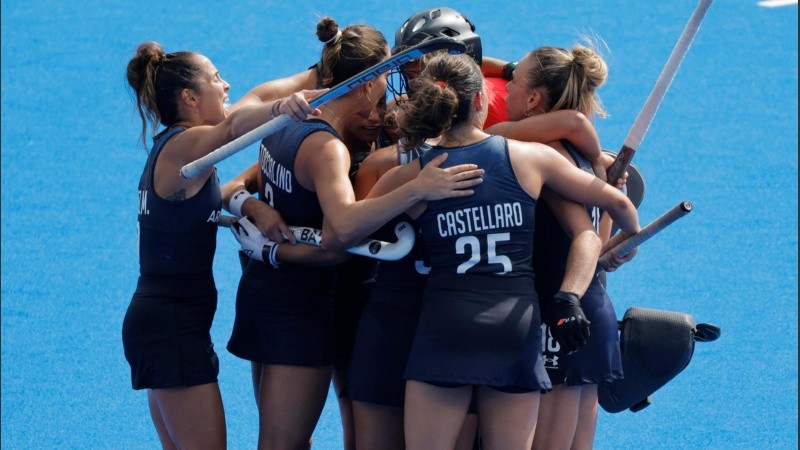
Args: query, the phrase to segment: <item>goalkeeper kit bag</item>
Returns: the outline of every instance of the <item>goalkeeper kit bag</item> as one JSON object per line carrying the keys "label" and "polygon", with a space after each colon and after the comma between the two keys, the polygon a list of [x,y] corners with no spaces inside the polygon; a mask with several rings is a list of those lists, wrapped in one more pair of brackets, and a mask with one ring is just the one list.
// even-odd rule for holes
{"label": "goalkeeper kit bag", "polygon": [[602,383],[598,386],[599,404],[606,412],[615,413],[629,409],[635,413],[650,405],[652,394],[672,379],[687,367],[693,355],[695,342],[708,342],[716,340],[722,332],[718,326],[703,323],[697,324],[691,315],[684,313],[636,307],[630,307],[619,322],[620,334],[620,345],[624,378],[606,383]]}

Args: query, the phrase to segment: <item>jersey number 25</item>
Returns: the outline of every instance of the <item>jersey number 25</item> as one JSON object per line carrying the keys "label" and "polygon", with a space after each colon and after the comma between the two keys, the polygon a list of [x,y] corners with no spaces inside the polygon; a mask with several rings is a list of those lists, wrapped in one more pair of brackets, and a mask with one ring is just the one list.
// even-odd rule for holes
{"label": "jersey number 25", "polygon": [[[469,259],[457,266],[457,274],[464,274],[471,268],[481,263],[481,241],[475,236],[470,236],[459,237],[455,244],[457,254],[469,254]],[[495,233],[486,235],[486,251],[487,259],[486,264],[502,264],[503,270],[495,273],[501,275],[510,272],[512,268],[511,260],[506,256],[496,254],[497,242],[510,241],[510,233],[507,232],[503,233]]]}

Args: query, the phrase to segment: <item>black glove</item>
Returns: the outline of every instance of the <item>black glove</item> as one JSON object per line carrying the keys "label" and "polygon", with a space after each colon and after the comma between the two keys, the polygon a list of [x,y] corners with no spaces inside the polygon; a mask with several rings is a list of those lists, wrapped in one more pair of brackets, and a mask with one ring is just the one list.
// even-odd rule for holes
{"label": "black glove", "polygon": [[585,314],[581,308],[578,296],[574,293],[561,291],[554,295],[546,322],[550,329],[551,333],[560,345],[566,349],[568,353],[572,353],[584,345],[590,334],[589,327],[590,323],[586,318]]}

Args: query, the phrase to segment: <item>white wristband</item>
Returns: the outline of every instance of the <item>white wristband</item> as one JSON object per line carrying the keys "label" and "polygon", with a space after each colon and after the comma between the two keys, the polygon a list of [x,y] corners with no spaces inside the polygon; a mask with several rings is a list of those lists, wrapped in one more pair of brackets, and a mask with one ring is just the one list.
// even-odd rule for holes
{"label": "white wristband", "polygon": [[243,215],[241,211],[241,207],[247,199],[253,197],[246,189],[241,189],[233,194],[229,202],[229,211],[237,217],[241,218]]}
{"label": "white wristband", "polygon": [[263,262],[267,262],[273,266],[274,268],[278,268],[280,264],[277,260],[277,251],[280,244],[272,241],[268,241],[264,246],[262,252],[262,257]]}

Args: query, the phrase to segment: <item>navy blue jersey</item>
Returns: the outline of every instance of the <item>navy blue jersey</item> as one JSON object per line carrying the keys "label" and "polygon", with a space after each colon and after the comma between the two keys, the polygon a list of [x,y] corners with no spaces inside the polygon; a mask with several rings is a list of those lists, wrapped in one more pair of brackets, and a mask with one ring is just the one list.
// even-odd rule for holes
{"label": "navy blue jersey", "polygon": [[[542,349],[548,374],[553,384],[582,385],[614,381],[622,376],[622,369],[618,335],[616,314],[609,297],[596,274],[579,302],[590,323],[590,336],[586,345],[577,352],[569,355],[553,338],[546,325],[542,325],[543,340]],[[534,249],[535,287],[540,299],[550,300],[560,290],[572,241],[548,207],[542,202],[537,206],[535,227]],[[593,174],[589,161],[584,157],[567,140],[562,143],[580,169]],[[587,206],[586,211],[598,231],[601,211],[595,207]],[[551,314],[549,301],[541,301],[541,315],[546,318]]]}
{"label": "navy blue jersey", "polygon": [[532,276],[532,250],[534,217],[536,201],[520,187],[510,162],[506,138],[494,136],[473,144],[454,148],[434,147],[423,155],[420,160],[423,165],[442,153],[450,154],[442,167],[473,163],[485,170],[483,183],[475,187],[474,195],[429,202],[427,208],[417,220],[420,226],[430,254],[431,278],[441,273],[458,274],[493,274],[507,277]]}
{"label": "navy blue jersey", "polygon": [[420,158],[423,165],[445,151],[449,155],[443,167],[473,162],[485,170],[484,182],[474,187],[474,195],[428,202],[426,209],[417,220],[430,256],[431,271],[426,284],[417,328],[404,375],[406,379],[453,385],[483,385],[519,392],[546,390],[551,388],[540,351],[541,337],[538,301],[534,287],[532,260],[533,229],[536,201],[520,186],[510,162],[507,139],[493,136],[473,144],[451,148],[433,147]]}
{"label": "navy blue jersey", "polygon": [[[266,364],[316,366],[334,364],[334,328],[331,307],[336,281],[336,266],[309,266],[282,262],[278,269],[257,260],[251,260],[246,266],[237,291],[236,312],[232,333],[227,348],[233,354],[241,358]],[[259,161],[261,173],[260,199],[274,207],[289,225],[321,228],[323,217],[317,194],[301,186],[294,173],[296,156],[304,140],[315,132],[327,132],[339,139],[338,133],[325,122],[313,119],[299,123],[294,123],[263,140],[260,148]]]}
{"label": "navy blue jersey", "polygon": [[[562,227],[547,205],[542,202],[537,205],[536,210],[534,248],[534,259],[536,278],[536,287],[540,298],[551,298],[559,291],[565,272],[566,264],[572,240]],[[572,144],[567,141],[562,141],[562,143],[575,161],[579,168],[589,173],[593,174],[590,162],[577,151]],[[587,205],[586,210],[591,219],[595,229],[599,231],[600,209]]]}
{"label": "navy blue jersey", "polygon": [[[420,230],[415,220],[404,213],[390,221],[373,234],[374,238],[391,242],[396,240],[394,229],[397,224],[405,221],[412,225],[416,236],[415,243],[408,255],[396,261],[382,261],[379,270],[373,289],[384,293],[373,296],[373,301],[391,303],[392,307],[405,309],[417,312],[421,301],[421,296],[429,271],[428,253],[421,236]],[[397,157],[397,165],[404,165],[410,163],[432,148],[429,144],[424,144],[420,147],[403,151],[398,148]]]}
{"label": "navy blue jersey", "polygon": [[190,198],[180,201],[170,201],[159,197],[155,191],[153,181],[155,166],[158,156],[168,140],[184,130],[183,128],[171,128],[161,133],[156,137],[139,182],[139,211],[138,215],[140,275],[146,277],[208,278],[212,276],[213,261],[216,245],[217,225],[221,209],[221,196],[216,169],[198,193]]}
{"label": "navy blue jersey", "polygon": [[321,228],[323,215],[316,193],[301,186],[294,174],[294,165],[297,154],[303,140],[315,132],[327,132],[340,139],[339,134],[326,122],[316,119],[311,119],[298,124],[293,124],[266,138],[262,142],[259,154],[259,162],[261,174],[260,199],[279,211],[286,223],[295,226],[305,226],[317,228]]}
{"label": "navy blue jersey", "polygon": [[397,237],[394,232],[395,226],[401,222],[408,222],[415,229],[416,239],[411,251],[401,259],[394,261],[381,261],[375,282],[373,286],[373,293],[369,302],[384,303],[388,306],[413,311],[418,311],[422,293],[429,270],[427,263],[427,251],[416,227],[416,222],[404,213],[390,221],[373,234],[373,238],[392,242],[396,241]]}

